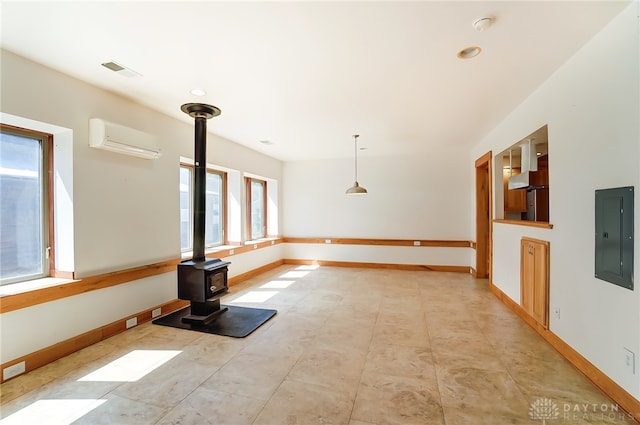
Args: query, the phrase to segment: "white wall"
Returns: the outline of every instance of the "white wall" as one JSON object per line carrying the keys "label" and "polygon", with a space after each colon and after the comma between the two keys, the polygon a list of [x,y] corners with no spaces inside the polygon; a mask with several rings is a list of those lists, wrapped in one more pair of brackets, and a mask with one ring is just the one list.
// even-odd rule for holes
{"label": "white wall", "polygon": [[[191,120],[179,121],[131,102],[123,98],[44,67],[6,51],[2,51],[1,76],[1,106],[4,113],[68,129],[73,133],[72,154],[72,192],[71,230],[67,220],[65,230],[56,235],[56,242],[73,248],[73,259],[64,264],[80,277],[98,274],[180,257],[179,212],[179,156],[193,157],[194,126]],[[0,364],[103,325],[176,298],[177,292],[175,272],[157,276],[0,315],[2,337]],[[95,149],[88,147],[88,122],[93,116],[157,135],[164,154],[159,160],[147,160]],[[281,181],[281,162],[214,135],[215,118],[208,122],[208,162],[237,170],[261,175]],[[230,276],[234,276],[281,258],[280,246],[231,257]]]}
{"label": "white wall", "polygon": [[[354,162],[352,158],[343,159],[285,162],[283,170],[283,234],[288,237],[411,239],[472,240],[470,217],[472,209],[470,180],[472,170],[465,161],[469,152],[453,149],[423,157],[397,156],[388,157],[358,156],[358,178],[360,185],[368,189],[368,194],[360,196],[347,196],[344,191],[354,183]],[[412,257],[407,257],[407,250],[400,247],[376,247],[372,257],[372,247],[335,245],[310,247],[296,244],[287,244],[286,251],[287,258],[306,258],[312,254],[320,256],[320,260],[383,262],[400,264],[469,265],[469,250],[464,248],[417,248],[411,251]]]}
{"label": "white wall", "polygon": [[[550,309],[560,308],[560,319],[550,315],[550,329],[635,397],[640,399],[640,371],[633,375],[625,371],[623,351],[625,347],[635,352],[637,362],[640,355],[640,288],[637,283],[633,291],[594,278],[594,190],[612,187],[635,186],[635,271],[640,270],[640,248],[638,243],[640,216],[640,86],[640,40],[638,20],[639,4],[637,0],[601,31],[483,140],[473,149],[471,161],[490,150],[497,154],[543,125],[548,123],[549,139],[550,218],[554,229],[541,229],[494,223],[493,283],[515,301],[520,300],[518,242],[523,235],[550,241]],[[502,184],[501,180],[494,183],[494,188]]]}

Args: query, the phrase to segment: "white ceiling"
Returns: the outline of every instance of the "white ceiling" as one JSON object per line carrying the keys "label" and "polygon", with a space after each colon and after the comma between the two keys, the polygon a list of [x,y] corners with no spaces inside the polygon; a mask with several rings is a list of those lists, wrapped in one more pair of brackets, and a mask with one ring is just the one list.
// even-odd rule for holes
{"label": "white ceiling", "polygon": [[[432,154],[441,149],[467,149],[489,132],[575,52],[629,3],[625,1],[573,1],[555,1],[289,2],[184,2],[143,1],[139,2],[1,2],[2,48],[111,91],[186,122],[194,122],[179,109],[184,102],[207,102],[222,109],[222,115],[209,121],[209,131],[282,160],[353,157],[353,133],[360,133],[359,146],[368,148],[359,155]],[[112,60],[143,75],[129,79],[100,66]],[[482,47],[481,55],[464,61],[455,57],[458,51],[473,44]],[[492,27],[484,32],[475,31],[471,22],[484,15],[496,18]],[[209,92],[202,98],[188,92],[196,86]],[[260,144],[262,140],[272,141],[272,145]]]}

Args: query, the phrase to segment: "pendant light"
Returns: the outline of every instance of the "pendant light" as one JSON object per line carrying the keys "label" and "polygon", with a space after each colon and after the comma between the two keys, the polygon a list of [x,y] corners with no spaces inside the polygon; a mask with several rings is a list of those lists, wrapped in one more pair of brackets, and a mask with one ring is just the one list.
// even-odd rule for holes
{"label": "pendant light", "polygon": [[357,138],[360,136],[356,134],[357,135],[353,135],[354,139],[354,147],[355,169],[355,181],[353,186],[346,190],[346,194],[350,195],[367,194],[367,190],[363,187],[360,186],[357,180]]}

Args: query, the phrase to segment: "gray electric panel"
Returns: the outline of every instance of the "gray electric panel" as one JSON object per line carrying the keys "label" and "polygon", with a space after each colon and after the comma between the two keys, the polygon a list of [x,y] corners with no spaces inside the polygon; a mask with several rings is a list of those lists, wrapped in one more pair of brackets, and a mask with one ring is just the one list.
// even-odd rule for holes
{"label": "gray electric panel", "polygon": [[595,190],[595,277],[602,280],[633,290],[633,245],[634,187],[623,187],[619,188]]}

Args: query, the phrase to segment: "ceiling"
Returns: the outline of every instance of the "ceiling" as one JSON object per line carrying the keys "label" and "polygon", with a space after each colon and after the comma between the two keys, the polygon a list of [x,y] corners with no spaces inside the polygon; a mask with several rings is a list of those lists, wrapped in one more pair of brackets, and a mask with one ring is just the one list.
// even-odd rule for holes
{"label": "ceiling", "polygon": [[[219,107],[223,114],[209,121],[209,131],[284,161],[354,156],[353,134],[360,133],[359,146],[366,148],[359,155],[432,155],[443,149],[467,150],[498,124],[561,65],[630,2],[626,1],[448,1],[328,2],[152,1],[130,2],[11,2],[1,1],[1,47],[39,63],[111,91],[185,122],[194,121],[179,110],[182,103],[203,102]],[[113,60],[141,75],[127,78],[100,65]],[[457,51],[470,46],[481,46],[482,54],[472,59],[457,59]],[[494,18],[492,27],[478,32],[471,23],[484,15]],[[189,93],[194,87],[207,90],[202,98]]]}

